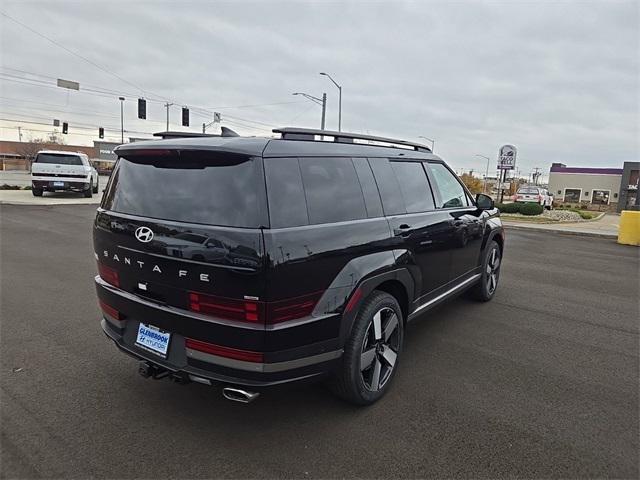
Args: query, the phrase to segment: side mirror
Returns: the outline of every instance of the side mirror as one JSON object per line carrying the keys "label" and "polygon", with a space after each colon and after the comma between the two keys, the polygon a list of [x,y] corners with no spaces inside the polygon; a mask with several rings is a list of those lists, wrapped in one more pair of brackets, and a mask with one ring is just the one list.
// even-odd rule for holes
{"label": "side mirror", "polygon": [[493,209],[495,205],[493,200],[490,196],[483,194],[477,194],[476,197],[476,204],[479,210],[489,210]]}

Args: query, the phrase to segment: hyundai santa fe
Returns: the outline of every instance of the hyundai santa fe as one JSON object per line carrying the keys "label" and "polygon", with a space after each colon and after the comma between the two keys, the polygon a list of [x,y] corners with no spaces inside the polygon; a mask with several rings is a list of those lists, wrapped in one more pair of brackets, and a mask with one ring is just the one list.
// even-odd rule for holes
{"label": "hyundai santa fe", "polygon": [[220,386],[227,399],[248,403],[267,387],[324,379],[340,397],[359,405],[373,404],[389,390],[400,363],[407,324],[440,302],[467,290],[478,301],[488,301],[496,294],[504,245],[504,234],[498,211],[489,197],[479,194],[474,199],[450,168],[426,146],[400,140],[330,131],[285,128],[274,130],[281,138],[246,138],[227,134],[132,143],[116,147],[118,159],[94,222],[93,235],[98,271],[95,281],[102,317],[102,329],[119,349],[139,360],[139,372],[145,377]]}

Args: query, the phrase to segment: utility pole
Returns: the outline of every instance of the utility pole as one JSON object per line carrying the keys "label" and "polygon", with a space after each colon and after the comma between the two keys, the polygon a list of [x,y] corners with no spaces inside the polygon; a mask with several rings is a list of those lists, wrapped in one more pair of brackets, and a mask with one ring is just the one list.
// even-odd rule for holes
{"label": "utility pole", "polygon": [[431,142],[431,151],[433,154],[434,150],[435,140],[432,139],[425,136],[418,136],[418,138],[421,138],[426,139],[426,140]]}
{"label": "utility pole", "polygon": [[490,157],[478,154],[474,155],[485,159],[487,160],[487,162],[485,176],[483,192],[486,194],[487,192],[487,179],[489,171],[489,169]]}
{"label": "utility pole", "polygon": [[165,105],[166,109],[166,130],[168,133],[169,129],[169,108],[174,104],[172,103],[167,102]]}
{"label": "utility pole", "polygon": [[323,130],[325,130],[326,110],[326,101],[327,97],[326,93],[323,93],[322,100],[322,109],[321,128]]}
{"label": "utility pole", "polygon": [[541,175],[538,171],[542,169],[540,167],[536,167],[534,168],[535,172],[533,173],[534,183],[536,185],[538,185],[538,180],[540,175]]}
{"label": "utility pole", "polygon": [[299,95],[303,96],[313,102],[317,104],[321,105],[322,109],[321,126],[321,130],[325,130],[326,106],[326,93],[323,92],[322,99],[306,93],[300,92],[295,92],[291,95]]}
{"label": "utility pole", "polygon": [[22,142],[22,139],[21,126],[18,126],[17,129],[18,129],[19,137],[19,142]]}
{"label": "utility pole", "polygon": [[119,97],[119,98],[121,105],[121,143],[124,143],[124,136],[123,117],[123,104],[125,100],[125,97]]}

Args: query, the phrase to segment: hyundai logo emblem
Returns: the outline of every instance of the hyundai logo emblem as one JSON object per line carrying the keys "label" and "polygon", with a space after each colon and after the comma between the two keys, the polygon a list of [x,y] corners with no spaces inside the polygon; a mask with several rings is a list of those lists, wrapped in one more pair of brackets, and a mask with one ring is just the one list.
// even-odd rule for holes
{"label": "hyundai logo emblem", "polygon": [[149,228],[145,226],[141,226],[143,227],[138,227],[135,231],[135,235],[137,239],[141,242],[146,243],[150,242],[153,239],[154,235],[153,231]]}

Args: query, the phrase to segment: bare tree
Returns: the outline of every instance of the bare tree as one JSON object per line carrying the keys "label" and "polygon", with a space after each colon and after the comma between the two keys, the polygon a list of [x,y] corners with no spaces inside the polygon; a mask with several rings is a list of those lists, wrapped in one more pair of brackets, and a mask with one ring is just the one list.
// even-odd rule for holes
{"label": "bare tree", "polygon": [[64,144],[64,140],[60,138],[54,130],[46,139],[38,138],[32,138],[27,142],[20,142],[15,152],[24,157],[27,161],[28,171],[31,172],[31,166],[38,151],[45,149],[47,145],[55,144],[60,145]]}

